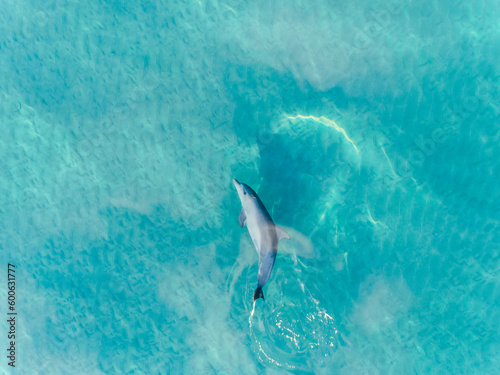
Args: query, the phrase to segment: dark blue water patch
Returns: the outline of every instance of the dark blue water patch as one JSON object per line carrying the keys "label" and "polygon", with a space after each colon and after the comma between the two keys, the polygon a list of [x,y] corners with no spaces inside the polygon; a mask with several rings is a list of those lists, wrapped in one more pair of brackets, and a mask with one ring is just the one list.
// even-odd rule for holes
{"label": "dark blue water patch", "polygon": [[[187,354],[181,352],[183,331],[186,335],[191,329],[190,323],[166,305],[158,294],[162,266],[171,264],[184,261],[185,253],[172,251],[166,246],[174,246],[178,250],[186,245],[184,238],[174,234],[173,225],[166,224],[153,215],[149,217],[124,209],[109,209],[106,215],[112,229],[108,234],[108,239],[85,244],[71,245],[62,234],[50,239],[30,265],[38,293],[50,297],[58,314],[47,318],[44,330],[51,332],[54,339],[67,344],[74,340],[82,340],[96,351],[101,368],[126,366],[123,362],[125,358],[138,360],[146,355],[171,352],[174,357]],[[155,246],[169,255],[165,258],[151,248]],[[155,237],[150,235],[158,229],[163,236]],[[162,332],[170,332],[173,328],[179,335],[167,335]],[[161,208],[154,212],[160,215],[166,213]],[[133,226],[134,230],[127,230],[128,225]],[[107,351],[109,347],[115,348],[112,352]]]}

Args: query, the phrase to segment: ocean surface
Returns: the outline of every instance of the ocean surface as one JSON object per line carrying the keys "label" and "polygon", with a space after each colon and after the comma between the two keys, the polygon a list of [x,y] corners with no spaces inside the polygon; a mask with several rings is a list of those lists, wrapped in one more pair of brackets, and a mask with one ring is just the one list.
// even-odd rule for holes
{"label": "ocean surface", "polygon": [[[0,4],[0,292],[0,374],[393,374],[500,374],[500,5],[498,1],[247,1],[223,0],[149,1],[3,0]],[[265,299],[252,304],[259,262],[247,229],[238,225],[240,202],[231,179],[236,178],[254,188],[275,220],[292,238],[281,241],[273,273],[264,289]],[[15,369],[9,365],[7,264],[16,265]]]}

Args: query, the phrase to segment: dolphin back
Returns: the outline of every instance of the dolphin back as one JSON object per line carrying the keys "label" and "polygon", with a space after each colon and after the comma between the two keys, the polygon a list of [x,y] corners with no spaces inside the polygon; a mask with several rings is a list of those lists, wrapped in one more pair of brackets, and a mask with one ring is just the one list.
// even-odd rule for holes
{"label": "dolphin back", "polygon": [[266,254],[261,254],[259,258],[259,263],[258,284],[257,282],[258,287],[263,287],[267,282],[270,276],[275,262],[276,256],[276,251],[272,250],[268,250]]}

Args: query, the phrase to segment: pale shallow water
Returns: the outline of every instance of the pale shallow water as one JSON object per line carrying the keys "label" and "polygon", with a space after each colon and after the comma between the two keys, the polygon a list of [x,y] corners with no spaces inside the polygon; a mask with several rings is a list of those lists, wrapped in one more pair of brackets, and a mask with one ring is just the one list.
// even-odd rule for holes
{"label": "pale shallow water", "polygon": [[[252,374],[256,373],[381,374],[497,374],[500,367],[499,99],[500,9],[497,2],[413,2],[357,1],[350,4],[329,1],[255,2],[191,1],[156,1],[88,2],[66,1],[3,1],[0,7],[0,261],[5,270],[9,262],[17,265],[17,358],[14,372],[2,355],[0,373],[37,374]],[[231,178],[245,182],[257,191],[276,222],[290,233],[292,241],[282,241],[272,276],[254,310],[252,296],[256,285],[257,257],[247,231],[238,226],[239,201]],[[7,318],[1,320],[1,347],[7,349]],[[7,300],[6,272],[2,272],[1,295]]]}

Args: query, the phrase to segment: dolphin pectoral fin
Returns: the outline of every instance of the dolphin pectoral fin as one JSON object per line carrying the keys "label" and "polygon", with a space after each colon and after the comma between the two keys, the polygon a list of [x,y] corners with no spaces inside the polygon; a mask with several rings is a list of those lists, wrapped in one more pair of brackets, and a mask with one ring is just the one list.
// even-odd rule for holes
{"label": "dolphin pectoral fin", "polygon": [[239,224],[241,228],[243,228],[245,220],[246,220],[246,214],[243,208],[242,209],[240,212],[239,217]]}
{"label": "dolphin pectoral fin", "polygon": [[276,226],[276,231],[278,239],[279,240],[280,240],[284,238],[290,240],[290,237],[287,232],[286,232],[282,229],[280,227]]}

